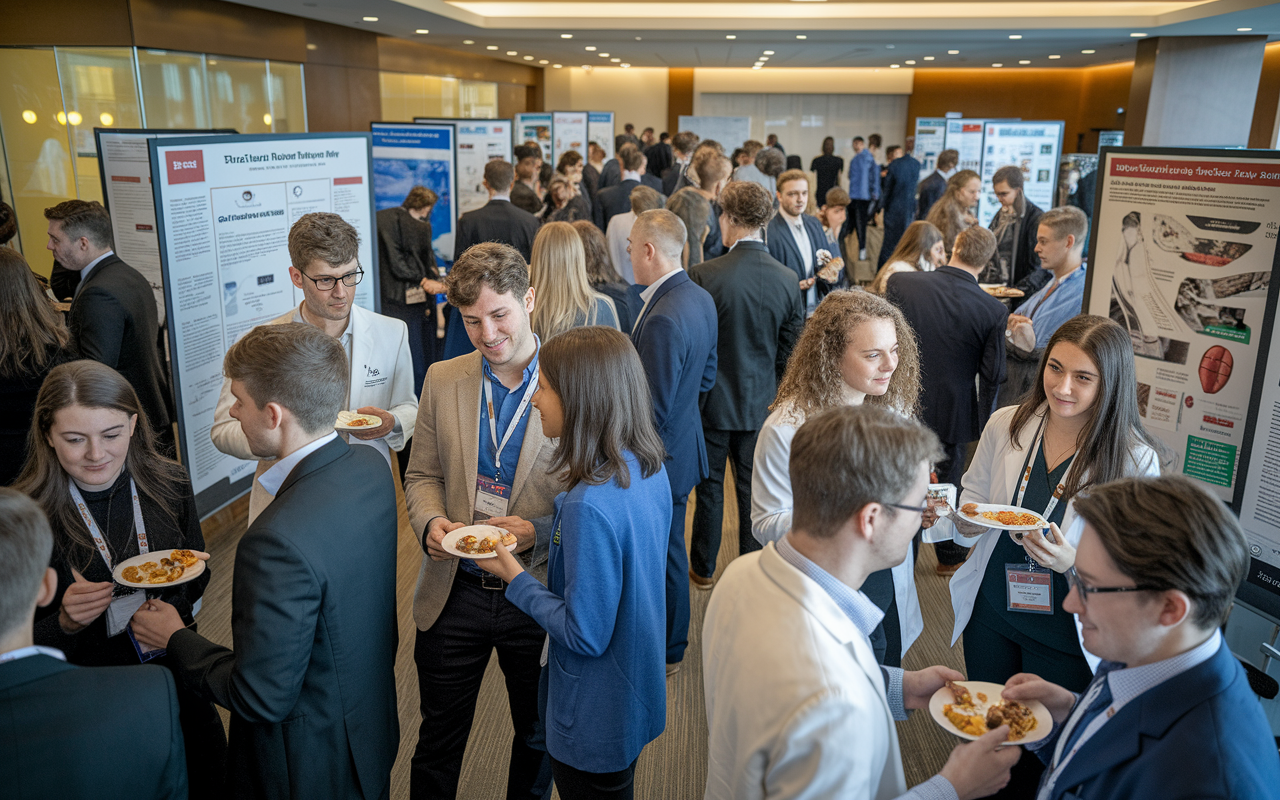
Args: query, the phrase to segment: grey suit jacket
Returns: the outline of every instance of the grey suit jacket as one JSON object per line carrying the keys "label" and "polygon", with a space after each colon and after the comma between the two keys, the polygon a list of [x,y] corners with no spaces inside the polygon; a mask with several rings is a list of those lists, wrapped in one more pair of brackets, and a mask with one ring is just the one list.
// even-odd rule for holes
{"label": "grey suit jacket", "polygon": [[[430,520],[442,516],[453,522],[471,523],[474,512],[479,443],[483,366],[480,354],[475,352],[433,365],[428,369],[419,403],[413,451],[405,476],[405,496],[411,526],[421,543]],[[528,421],[514,477],[508,513],[532,522],[536,532],[536,547],[520,555],[525,566],[539,581],[546,582],[546,566],[555,496],[566,489],[562,481],[549,467],[556,442],[543,436],[539,411],[530,405]],[[458,564],[456,559],[438,562],[425,555],[425,549],[414,600],[414,618],[419,630],[430,630],[447,601]]]}

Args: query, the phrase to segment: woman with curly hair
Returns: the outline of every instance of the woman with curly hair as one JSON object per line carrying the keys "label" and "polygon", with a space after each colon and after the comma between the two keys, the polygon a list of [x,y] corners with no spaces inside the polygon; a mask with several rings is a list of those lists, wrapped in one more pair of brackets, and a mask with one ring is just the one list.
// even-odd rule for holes
{"label": "woman with curly hair", "polygon": [[[834,291],[824,298],[809,320],[793,352],[769,415],[759,434],[754,455],[751,520],[753,536],[763,544],[777,541],[792,525],[792,491],[789,474],[790,446],[796,431],[809,416],[836,406],[868,404],[885,406],[907,417],[916,414],[920,389],[919,355],[914,333],[898,308],[882,298],[864,291]],[[884,621],[871,637],[879,662],[894,667],[924,627],[915,589],[913,559],[908,559],[901,566],[871,574],[861,589],[887,613]]]}

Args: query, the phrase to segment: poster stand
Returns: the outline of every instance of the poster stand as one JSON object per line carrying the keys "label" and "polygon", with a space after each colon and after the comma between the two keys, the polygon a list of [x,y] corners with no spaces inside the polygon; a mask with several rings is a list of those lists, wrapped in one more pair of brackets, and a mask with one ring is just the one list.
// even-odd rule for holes
{"label": "poster stand", "polygon": [[435,192],[438,199],[431,213],[432,247],[437,261],[446,272],[452,266],[454,251],[454,238],[459,211],[457,199],[457,136],[455,123],[379,123],[371,123],[372,147],[372,184],[375,212],[400,205],[414,186],[421,185]]}

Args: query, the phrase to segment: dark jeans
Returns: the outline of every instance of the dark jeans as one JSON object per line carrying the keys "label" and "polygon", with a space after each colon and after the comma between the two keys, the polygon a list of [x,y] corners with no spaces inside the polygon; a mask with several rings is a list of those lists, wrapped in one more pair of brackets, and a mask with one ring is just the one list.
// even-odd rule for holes
{"label": "dark jeans", "polygon": [[[946,459],[936,465],[936,472],[940,483],[950,483],[956,486],[958,499],[965,467],[967,443],[955,443],[943,442],[942,446]],[[935,551],[940,565],[957,565],[964,561],[968,553],[968,549],[952,541],[935,542]]]}
{"label": "dark jeans", "polygon": [[627,769],[614,772],[602,773],[591,773],[579,770],[552,758],[551,762],[556,787],[562,800],[631,800],[634,795],[634,779],[636,764],[635,760]]}
{"label": "dark jeans", "polygon": [[413,366],[415,394],[420,394],[427,368],[439,358],[438,340],[436,335],[435,302],[434,296],[428,296],[427,302],[409,305],[383,298],[381,314],[404,321],[408,328],[408,338]]}
{"label": "dark jeans", "polygon": [[[858,240],[858,246],[860,250],[865,250],[867,246],[866,237],[866,229],[873,201],[869,200],[855,200],[850,201],[847,211],[847,216],[840,233],[840,239],[842,243],[852,229],[856,232]],[[851,254],[847,261],[855,260],[857,254]]]}
{"label": "dark jeans", "polygon": [[685,549],[685,524],[688,495],[673,500],[673,510],[668,543],[665,590],[666,600],[667,663],[681,663],[688,644],[688,634],[690,622],[690,590],[688,576],[689,564]]}
{"label": "dark jeans", "polygon": [[431,629],[417,633],[414,656],[418,671],[422,723],[411,765],[410,798],[425,800],[456,797],[464,750],[472,727],[477,698],[492,651],[496,648],[506,685],[514,731],[507,783],[506,798],[541,798],[547,794],[550,775],[538,712],[539,662],[546,634],[533,620],[504,598],[504,591],[481,588],[481,579],[458,569],[447,603]]}
{"label": "dark jeans", "polygon": [[690,559],[692,572],[703,577],[713,576],[720,547],[723,522],[724,482],[727,458],[731,458],[739,518],[739,555],[762,549],[751,533],[751,485],[753,460],[758,431],[729,431],[704,428],[710,475],[698,484],[697,491]]}

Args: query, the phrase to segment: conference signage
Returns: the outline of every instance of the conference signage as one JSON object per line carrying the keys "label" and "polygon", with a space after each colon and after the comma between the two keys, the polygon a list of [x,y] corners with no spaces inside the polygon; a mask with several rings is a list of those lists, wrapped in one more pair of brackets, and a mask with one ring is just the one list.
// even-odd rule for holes
{"label": "conference signage", "polygon": [[710,139],[719,142],[730,152],[741,143],[751,139],[751,117],[705,116],[697,116],[679,115],[678,120],[679,131],[690,131],[698,135],[701,140]]}
{"label": "conference signage", "polygon": [[430,124],[376,123],[371,124],[372,138],[372,176],[375,210],[379,211],[400,205],[413,187],[421,185],[435,192],[438,198],[429,219],[432,229],[432,247],[438,263],[446,270],[452,265],[458,208],[455,154],[455,124],[448,122]]}
{"label": "conference signage", "polygon": [[[588,142],[594,142],[604,149],[606,161],[614,157],[614,112],[588,112]],[[588,153],[583,152],[584,159],[588,157]]]}
{"label": "conference signage", "polygon": [[558,164],[561,156],[568,151],[577,151],[585,161],[587,157],[587,143],[589,139],[589,112],[553,112],[553,139],[552,158],[553,164]]}
{"label": "conference signage", "polygon": [[947,118],[917,118],[915,127],[913,157],[921,163],[920,180],[926,179],[936,168],[937,157],[942,150],[946,148]]}
{"label": "conference signage", "polygon": [[514,144],[521,145],[529,141],[537,142],[542,149],[544,161],[552,162],[553,126],[553,115],[549,113],[525,113],[515,115]]}
{"label": "conference signage", "polygon": [[1024,180],[1023,190],[1026,198],[1043,210],[1047,210],[1054,205],[1061,154],[1064,123],[1060,121],[1044,122],[1027,121],[1005,122],[986,121],[984,125],[982,165],[981,169],[982,185],[978,213],[979,225],[988,226],[1001,206],[993,190],[992,179],[996,171],[1006,166],[1016,166],[1021,170]]}
{"label": "conference signage", "polygon": [[171,351],[173,384],[178,404],[179,442],[182,459],[190,474],[200,516],[204,518],[251,488],[255,463],[225,455],[215,449],[209,436],[223,379],[222,364],[225,353],[242,334],[299,306],[303,294],[290,280],[287,241],[290,225],[307,212],[331,212],[341,215],[360,235],[358,259],[366,275],[355,291],[355,304],[377,311],[379,290],[370,173],[370,136],[364,133],[331,133],[153,138],[148,144]]}
{"label": "conference signage", "polygon": [[[1280,573],[1280,358],[1271,358],[1277,290],[1270,280],[1276,264],[1280,208],[1280,154],[1268,151],[1125,148],[1104,148],[1099,160],[1097,196],[1086,293],[1087,311],[1112,318],[1128,331],[1135,355],[1139,410],[1146,428],[1161,439],[1170,451],[1163,471],[1178,471],[1198,480],[1225,501],[1233,503],[1250,535],[1254,558]],[[1280,584],[1271,587],[1280,602]]]}
{"label": "conference signage", "polygon": [[484,167],[491,160],[511,161],[513,157],[512,130],[512,119],[467,119],[415,118],[414,123],[439,124],[443,123],[456,125],[456,173],[455,196],[458,216],[479,208],[488,203],[488,194],[483,185]]}
{"label": "conference signage", "polygon": [[156,230],[156,219],[147,142],[153,138],[227,133],[234,134],[235,130],[163,130],[94,128],[104,202],[111,218],[113,234],[113,248],[116,254],[145,277],[154,291],[159,318],[162,325],[166,321],[161,263]]}

